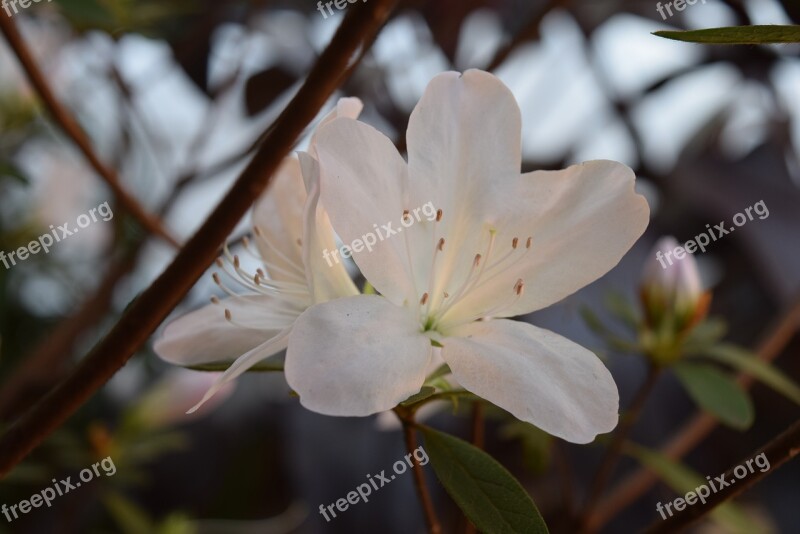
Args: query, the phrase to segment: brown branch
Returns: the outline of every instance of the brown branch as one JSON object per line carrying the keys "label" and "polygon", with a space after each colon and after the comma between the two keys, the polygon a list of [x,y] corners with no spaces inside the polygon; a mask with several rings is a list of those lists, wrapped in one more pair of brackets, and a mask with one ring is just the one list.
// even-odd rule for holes
{"label": "brown branch", "polygon": [[56,122],[74,142],[91,166],[108,185],[124,210],[137,220],[148,232],[160,237],[178,249],[179,244],[163,227],[160,221],[147,212],[134,197],[125,190],[115,170],[104,164],[96,154],[87,136],[69,112],[59,101],[50,87],[44,75],[11,18],[0,14],[0,28],[27,75],[30,82]]}
{"label": "brown branch", "polygon": [[[598,530],[621,511],[632,503],[657,482],[658,478],[650,469],[643,467],[618,485],[600,504],[587,523],[590,531]],[[790,309],[784,313],[776,325],[772,328],[756,350],[758,358],[766,363],[776,359],[792,339],[800,326],[800,297],[797,297]],[[716,419],[705,413],[699,413],[678,432],[662,449],[662,453],[670,459],[677,460],[681,458],[701,442],[717,425]],[[755,380],[743,372],[736,381],[747,390]]]}
{"label": "brown branch", "polygon": [[[730,481],[728,485],[715,492],[702,503],[695,504],[687,507],[665,520],[658,521],[645,531],[649,534],[673,533],[681,531],[710,512],[717,506],[737,496],[767,476],[774,473],[781,465],[800,454],[800,419],[789,428],[758,451],[748,458],[753,458],[763,453],[769,462],[769,469],[754,471],[741,480],[733,474],[734,468],[727,471],[724,480]],[[743,460],[736,468],[745,464]]]}
{"label": "brown branch", "polygon": [[395,0],[374,0],[368,3],[351,6],[347,15],[331,42],[314,66],[304,84],[270,129],[268,137],[240,177],[206,221],[153,284],[133,301],[114,327],[78,365],[71,374],[4,434],[0,440],[0,476],[4,476],[34,448],[69,417],[120,369],[181,300],[215,258],[218,248],[268,184],[271,177],[304,129],[315,117],[326,101],[340,84],[352,62],[357,61],[359,48],[379,30],[395,4]]}
{"label": "brown branch", "polygon": [[590,516],[597,505],[602,492],[619,460],[625,442],[635,423],[639,418],[646,402],[652,392],[660,374],[660,367],[649,365],[645,380],[635,395],[633,400],[616,431],[596,473],[583,515],[582,524]]}
{"label": "brown branch", "polygon": [[[430,534],[442,534],[442,529],[435,512],[430,494],[428,490],[422,466],[415,462],[412,467],[416,489],[422,506],[426,523],[429,530]],[[407,415],[401,415],[402,412],[396,412],[401,419],[407,451],[411,455],[418,447],[413,418],[413,414]]]}
{"label": "brown branch", "polygon": [[[485,439],[484,406],[482,402],[477,400],[472,404],[471,425],[471,438],[472,444],[481,449],[484,449]],[[475,527],[468,519],[464,518],[465,523],[464,528],[464,534],[475,534],[476,530]]]}

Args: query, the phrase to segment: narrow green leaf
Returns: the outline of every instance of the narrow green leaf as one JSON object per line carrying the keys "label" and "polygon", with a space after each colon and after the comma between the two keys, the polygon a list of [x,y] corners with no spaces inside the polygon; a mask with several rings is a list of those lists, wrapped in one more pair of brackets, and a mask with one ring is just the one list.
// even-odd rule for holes
{"label": "narrow green leaf", "polygon": [[760,360],[751,352],[731,344],[718,344],[707,349],[703,355],[731,366],[754,377],[796,403],[800,405],[800,387],[782,372],[774,367]]}
{"label": "narrow green leaf", "polygon": [[[189,366],[184,367],[187,369],[205,372],[224,372],[231,366],[233,362],[219,362],[217,363],[212,363]],[[274,363],[262,362],[248,369],[248,372],[283,372],[284,368],[282,363]]]}
{"label": "narrow green leaf", "polygon": [[435,473],[449,494],[468,518],[479,531],[492,534],[531,534],[548,533],[547,527],[533,501],[518,481],[500,464],[485,452],[460,439],[424,426],[425,446]]}
{"label": "narrow green leaf", "polygon": [[686,31],[662,31],[652,32],[656,36],[679,41],[703,44],[720,44],[724,45],[743,44],[766,44],[795,43],[800,42],[800,26],[794,25],[787,26],[773,25],[756,25],[740,27],[725,27]]}
{"label": "narrow green leaf", "polygon": [[410,406],[431,396],[436,392],[436,388],[428,386],[423,386],[419,392],[413,395],[404,401],[400,403],[403,406]]}
{"label": "narrow green leaf", "polygon": [[743,430],[747,428],[752,424],[754,417],[754,410],[749,396],[731,378],[712,366],[704,364],[682,362],[672,367],[684,387],[692,398],[699,406],[713,415],[723,423],[736,429]]}
{"label": "narrow green leaf", "polygon": [[611,313],[621,321],[634,332],[638,332],[641,321],[639,313],[626,296],[620,293],[612,292],[605,299],[606,305]]}
{"label": "narrow green leaf", "polygon": [[23,184],[27,185],[30,183],[29,180],[22,170],[15,165],[9,162],[4,162],[0,161],[0,178],[5,177],[9,177],[14,179]]}
{"label": "narrow green leaf", "polygon": [[711,318],[704,321],[692,328],[686,337],[683,343],[683,348],[684,352],[688,352],[703,351],[724,337],[727,332],[727,325],[724,320]]}
{"label": "narrow green leaf", "polygon": [[[690,491],[694,491],[704,485],[708,487],[706,479],[701,475],[681,463],[671,459],[657,452],[632,443],[628,443],[625,450],[630,455],[657,474],[669,487],[682,497]],[[728,532],[745,534],[763,531],[762,526],[754,524],[740,508],[728,502],[718,505],[710,514],[713,519]],[[664,515],[668,515],[665,510]]]}

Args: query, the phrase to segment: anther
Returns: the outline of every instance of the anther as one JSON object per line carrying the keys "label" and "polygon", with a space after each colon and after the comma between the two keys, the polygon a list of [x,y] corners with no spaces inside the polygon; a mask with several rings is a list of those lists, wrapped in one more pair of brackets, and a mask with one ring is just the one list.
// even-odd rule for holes
{"label": "anther", "polygon": [[406,221],[410,219],[409,210],[407,210],[407,209],[403,211],[403,215],[402,217],[404,221]]}
{"label": "anther", "polygon": [[530,249],[530,248],[532,244],[532,237],[528,237],[526,243],[526,249]]}
{"label": "anther", "polygon": [[236,269],[239,269],[240,265],[240,261],[238,255],[234,255],[233,260],[233,264]]}
{"label": "anther", "polygon": [[449,293],[445,291],[443,294],[444,296],[444,298],[449,298]]}
{"label": "anther", "polygon": [[231,321],[232,319],[232,314],[230,310],[226,308],[224,311],[225,317],[227,321]]}
{"label": "anther", "polygon": [[425,305],[427,302],[429,295],[427,292],[425,292],[422,297],[420,301],[421,306],[422,305]]}
{"label": "anther", "polygon": [[442,219],[443,215],[443,211],[442,209],[438,209],[436,215],[436,222],[440,222]]}
{"label": "anther", "polygon": [[220,304],[220,301],[218,297],[216,296],[212,296],[210,299],[211,303],[216,305]]}
{"label": "anther", "polygon": [[213,281],[218,285],[221,286],[221,282],[218,273],[213,273],[212,276]]}
{"label": "anther", "polygon": [[475,258],[474,259],[473,266],[476,267],[480,266],[480,263],[482,258],[481,254],[476,254]]}
{"label": "anther", "polygon": [[524,282],[522,279],[518,279],[515,285],[514,286],[514,290],[517,296],[519,296],[522,294],[524,287]]}
{"label": "anther", "polygon": [[442,251],[445,243],[445,239],[444,238],[440,238],[438,245],[438,250],[441,251]]}
{"label": "anther", "polygon": [[222,258],[220,257],[218,257],[215,261],[216,265],[221,268],[224,268],[224,262]]}
{"label": "anther", "polygon": [[518,237],[514,237],[512,241],[512,248],[515,249],[517,248],[519,242],[519,238]]}
{"label": "anther", "polygon": [[296,242],[298,246],[302,246],[302,239],[297,237]]}

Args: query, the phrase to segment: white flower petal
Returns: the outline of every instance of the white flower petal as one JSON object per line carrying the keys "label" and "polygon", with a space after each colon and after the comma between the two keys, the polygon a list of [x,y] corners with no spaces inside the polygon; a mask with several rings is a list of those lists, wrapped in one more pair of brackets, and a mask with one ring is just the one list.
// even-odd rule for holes
{"label": "white flower petal", "polygon": [[[518,250],[500,267],[494,270],[488,268],[480,284],[473,288],[465,298],[449,312],[444,324],[452,325],[467,321],[478,312],[494,316],[511,317],[544,308],[559,301],[602,276],[615,266],[646,229],[649,219],[649,208],[644,197],[634,192],[635,174],[626,166],[612,161],[593,161],[556,171],[539,171],[523,175],[516,187],[506,189],[506,199],[497,206],[495,255],[487,260],[489,264],[510,251],[513,238],[519,237]],[[517,299],[513,287],[520,278],[524,283],[523,294]],[[528,237],[532,237],[530,250],[524,249]]]}
{"label": "white flower petal", "polygon": [[328,215],[319,203],[320,190],[318,162],[311,155],[302,152],[298,154],[309,197],[306,204],[304,217],[303,260],[306,270],[307,283],[311,291],[313,302],[318,303],[340,297],[358,295],[359,291],[352,280],[342,261],[335,261],[330,254],[337,249],[334,233]]}
{"label": "white flower petal", "polygon": [[[406,241],[413,232],[404,232],[399,223],[404,211],[408,209],[406,187],[406,164],[389,139],[372,127],[350,119],[338,119],[320,129],[316,146],[321,170],[321,198],[335,229],[347,246],[368,234],[374,236],[375,244],[353,253],[353,258],[364,275],[377,290],[393,302],[400,304],[407,300],[417,299]],[[389,230],[382,228],[387,223],[392,225]],[[390,236],[389,231],[398,232]]]}
{"label": "white flower petal", "polygon": [[228,383],[234,380],[249,369],[263,360],[285,349],[286,349],[291,328],[290,326],[265,342],[239,357],[216,381],[214,385],[209,389],[201,400],[192,408],[186,414],[191,414],[195,412],[218,392],[226,387]]}
{"label": "white flower petal", "polygon": [[444,341],[442,354],[457,380],[467,389],[506,410],[521,420],[528,422],[551,434],[575,443],[589,443],[596,435],[611,431],[617,425],[619,399],[617,389],[611,374],[592,352],[552,332],[523,323],[506,320],[494,320],[477,322],[456,328]]}
{"label": "white flower petal", "polygon": [[296,157],[287,157],[280,166],[267,190],[256,203],[253,209],[253,225],[257,227],[264,237],[254,239],[265,262],[276,267],[268,273],[273,280],[300,282],[304,280],[302,257],[303,213],[306,200],[306,194],[299,162]]}
{"label": "white flower petal", "polygon": [[[154,344],[154,351],[164,360],[177,365],[186,366],[230,362],[263,343],[291,324],[300,312],[285,305],[282,301],[266,296],[245,296],[222,300],[219,305],[211,304],[187,314],[169,323],[158,340]],[[229,309],[234,320],[242,326],[235,325],[225,320],[224,309]]]}
{"label": "white flower petal", "polygon": [[311,410],[322,414],[340,416],[365,416],[388,410],[420,390],[431,356],[430,340],[420,332],[419,327],[407,310],[393,305],[383,297],[363,295],[339,299],[312,306],[298,318],[290,338],[285,367],[287,383],[299,394],[302,405]]}

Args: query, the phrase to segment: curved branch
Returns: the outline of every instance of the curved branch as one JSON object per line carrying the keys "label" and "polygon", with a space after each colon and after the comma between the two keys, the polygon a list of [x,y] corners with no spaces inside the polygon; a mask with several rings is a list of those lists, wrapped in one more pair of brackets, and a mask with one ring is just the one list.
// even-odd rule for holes
{"label": "curved branch", "polygon": [[71,415],[120,369],[181,300],[214,260],[218,248],[267,185],[271,177],[301,134],[339,85],[353,63],[359,59],[357,54],[385,22],[397,0],[374,0],[368,3],[351,6],[348,14],[331,42],[315,64],[304,84],[270,129],[268,136],[250,163],[228,193],[205,222],[153,284],[131,303],[119,321],[79,364],[68,377],[6,432],[0,440],[0,476],[4,476],[32,450]]}
{"label": "curved branch", "polygon": [[115,170],[102,162],[96,154],[87,136],[66,108],[59,102],[13,21],[9,16],[0,15],[0,29],[14,52],[27,75],[30,82],[56,122],[67,135],[72,139],[91,166],[108,185],[124,210],[132,216],[149,232],[162,238],[178,249],[179,244],[163,227],[160,221],[145,210],[139,203],[123,186]]}

